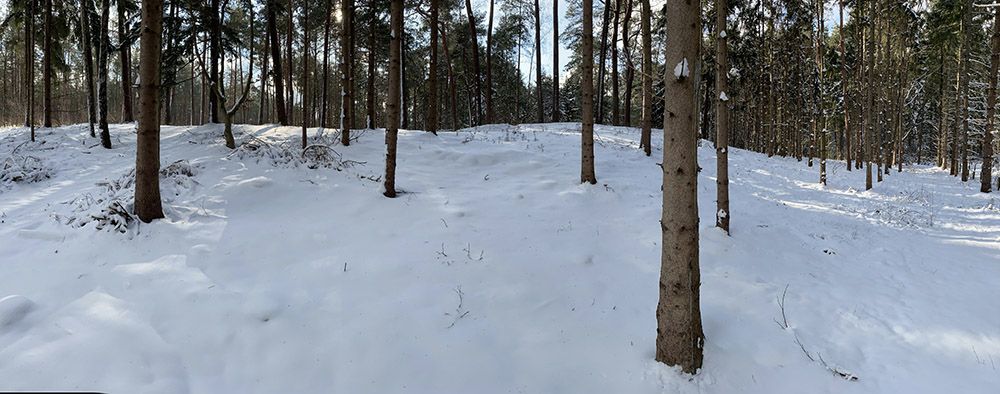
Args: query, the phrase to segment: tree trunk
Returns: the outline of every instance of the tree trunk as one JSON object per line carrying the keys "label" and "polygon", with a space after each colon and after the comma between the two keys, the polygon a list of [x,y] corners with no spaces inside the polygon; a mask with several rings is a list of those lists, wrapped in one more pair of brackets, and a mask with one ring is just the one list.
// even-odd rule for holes
{"label": "tree trunk", "polygon": [[485,95],[486,103],[486,123],[491,124],[495,122],[495,114],[493,100],[492,62],[492,47],[493,43],[492,39],[493,35],[494,9],[494,0],[490,0],[488,25],[486,47],[486,91]]}
{"label": "tree trunk", "polygon": [[613,19],[611,47],[611,74],[612,92],[611,96],[612,102],[612,115],[611,124],[617,126],[621,126],[621,120],[619,102],[619,83],[618,60],[618,51],[617,47],[620,16],[620,8],[621,0],[615,0],[614,14]]}
{"label": "tree trunk", "polygon": [[[560,122],[559,89],[559,41],[558,18],[558,0],[553,0],[553,71],[552,110],[552,122]],[[591,99],[592,97],[592,86],[591,89]],[[592,42],[591,44],[591,54],[592,52]],[[592,55],[587,59],[592,59]],[[592,63],[590,67],[592,68]]]}
{"label": "tree trunk", "polygon": [[[606,66],[608,30],[610,23],[610,11],[611,9],[610,0],[604,0],[601,39],[601,46],[598,70],[597,93],[596,123],[603,124],[604,108],[604,89]],[[648,24],[652,14],[648,14],[643,17]],[[642,0],[647,2],[649,0]]]}
{"label": "tree trunk", "polygon": [[376,126],[375,89],[375,81],[376,75],[375,70],[375,21],[376,15],[374,10],[369,10],[371,17],[369,25],[368,57],[367,100],[367,112],[366,127],[373,130]]}
{"label": "tree trunk", "polygon": [[94,78],[93,61],[90,17],[91,7],[90,0],[83,0],[80,8],[81,38],[83,50],[83,57],[85,72],[85,83],[87,84],[86,93],[87,91],[88,124],[91,137],[96,137],[95,129],[96,117],[96,106],[94,86]]}
{"label": "tree trunk", "polygon": [[[301,138],[301,146],[303,150],[308,146],[308,136],[307,131],[309,124],[308,102],[309,96],[308,80],[309,72],[308,63],[309,56],[308,0],[303,0],[302,4],[303,18],[302,28],[303,34],[302,69],[302,107],[303,113],[302,117]],[[344,0],[344,3],[348,3],[348,0]],[[345,19],[349,18],[345,14]]]}
{"label": "tree trunk", "polygon": [[277,0],[267,0],[266,8],[266,26],[268,38],[268,44],[272,61],[272,70],[274,89],[275,115],[279,124],[285,126],[289,125],[286,109],[283,84],[284,78],[282,74],[283,70],[281,59],[281,50],[278,38],[276,14]]}
{"label": "tree trunk", "polygon": [[477,35],[477,26],[471,3],[471,0],[466,0],[466,7],[470,29],[470,38],[472,46],[473,68],[475,87],[476,109],[475,120],[471,120],[477,125],[482,124],[482,92],[480,80],[481,71]]}
{"label": "tree trunk", "polygon": [[[25,55],[28,98],[27,102],[26,119],[25,125],[30,128],[30,139],[33,143],[36,141],[34,105],[35,106],[34,98],[35,94],[35,56],[34,29],[35,1],[29,1],[26,13],[28,16],[25,21],[25,39],[26,43],[25,47],[26,51]],[[110,147],[110,139],[108,143],[106,147]]]}
{"label": "tree trunk", "polygon": [[844,142],[845,146],[844,151],[846,158],[846,167],[847,171],[852,171],[852,141],[854,137],[850,125],[850,104],[848,84],[848,76],[844,38],[845,33],[843,21],[844,0],[839,0],[839,27],[840,31],[839,38],[839,44],[841,63],[841,86],[843,98],[844,128]]}
{"label": "tree trunk", "polygon": [[628,127],[631,127],[632,99],[634,81],[635,67],[632,59],[631,52],[629,28],[631,18],[633,11],[633,0],[626,0],[626,6],[622,25],[623,37],[623,47],[625,62],[625,89],[623,115],[623,124]]}
{"label": "tree trunk", "polygon": [[695,373],[702,365],[704,340],[700,312],[700,288],[698,208],[697,193],[697,142],[698,130],[696,106],[697,79],[689,70],[698,59],[701,36],[700,2],[668,2],[666,6],[667,37],[671,41],[666,45],[665,62],[667,66],[665,78],[664,152],[663,161],[663,207],[661,220],[662,240],[661,266],[657,320],[656,360],[672,366],[679,366],[685,373]]}
{"label": "tree trunk", "polygon": [[391,0],[391,8],[390,23],[392,32],[390,42],[390,58],[388,84],[388,96],[386,105],[388,114],[386,126],[386,160],[383,193],[388,198],[396,198],[395,181],[396,153],[399,124],[401,85],[401,37],[403,26],[403,0]]}
{"label": "tree trunk", "polygon": [[134,205],[135,213],[144,223],[164,217],[161,204],[159,185],[160,150],[159,145],[160,126],[159,121],[160,59],[163,4],[162,0],[143,0],[142,5],[142,27],[140,31],[139,112],[139,121],[137,127],[137,137],[135,183],[135,198]]}
{"label": "tree trunk", "polygon": [[292,49],[294,34],[294,0],[288,0],[287,13],[287,19],[285,39],[285,48],[287,60],[286,65],[285,105],[289,124],[294,123],[294,90],[293,86],[294,60]]}
{"label": "tree trunk", "polygon": [[102,0],[102,4],[99,39],[100,41],[98,59],[98,126],[101,131],[101,140],[103,148],[112,149],[108,123],[108,63],[110,56],[110,42],[108,30],[109,18],[109,8],[110,0]]}
{"label": "tree trunk", "polygon": [[457,82],[455,78],[449,50],[446,29],[441,29],[440,32],[441,33],[448,73],[448,77],[450,102],[451,124],[452,130],[458,130],[458,117],[457,94]]}
{"label": "tree trunk", "polygon": [[350,132],[353,124],[352,119],[353,111],[352,106],[353,102],[351,85],[353,84],[353,63],[351,45],[351,25],[353,22],[354,7],[353,0],[341,0],[341,16],[342,20],[341,31],[341,112],[340,116],[341,144],[345,146],[350,146]]}
{"label": "tree trunk", "polygon": [[323,42],[323,70],[321,94],[320,123],[320,127],[326,128],[328,123],[328,109],[329,101],[328,97],[329,83],[329,39],[331,24],[331,0],[326,0],[325,3]]}
{"label": "tree trunk", "polygon": [[960,142],[961,158],[961,180],[964,182],[968,181],[970,173],[968,155],[969,113],[970,101],[969,74],[969,40],[968,36],[972,34],[969,31],[972,27],[973,4],[971,0],[966,0],[963,11],[962,34],[962,45],[961,50],[962,64],[960,78],[960,88],[962,92],[962,133]]}
{"label": "tree trunk", "polygon": [[[820,182],[823,186],[827,184],[826,162],[827,156],[827,133],[825,121],[825,112],[822,87],[824,74],[824,41],[825,37],[824,20],[825,0],[818,0],[816,8],[818,25],[815,38],[816,54],[815,56],[817,79],[815,83],[816,88],[814,90],[817,102],[817,109],[814,114],[814,123],[818,126],[814,129],[819,133],[819,147],[818,147],[820,166]],[[814,136],[814,142],[818,137]]]}
{"label": "tree trunk", "polygon": [[126,17],[124,6],[119,2],[116,6],[118,17],[118,33],[122,83],[122,123],[134,122],[134,118],[132,101],[133,97],[132,90],[132,86],[133,80],[131,74],[131,46],[128,38],[126,35],[125,25]]}
{"label": "tree trunk", "polygon": [[544,123],[544,112],[542,90],[541,50],[540,31],[540,21],[539,0],[534,0],[535,32],[535,46],[536,68],[536,96],[537,102],[536,107],[537,111],[537,115],[536,119],[537,123]]}
{"label": "tree trunk", "polygon": [[653,94],[652,77],[653,72],[651,46],[651,29],[650,25],[651,11],[650,0],[640,0],[642,9],[641,21],[643,62],[642,69],[642,128],[640,142],[640,147],[643,149],[646,156],[651,156],[651,131]]}
{"label": "tree trunk", "polygon": [[[439,0],[431,0],[430,5],[430,10],[429,27],[430,31],[428,81],[428,101],[427,105],[426,130],[436,135],[438,128],[438,112],[439,108],[438,97],[438,58]],[[492,121],[493,113],[492,102],[491,69],[490,65],[492,36],[492,11],[493,1],[491,0],[491,6],[490,33],[487,40],[487,110],[490,121]]]}
{"label": "tree trunk", "polygon": [[43,54],[43,127],[52,127],[52,94],[51,90],[52,80],[52,63],[51,58],[52,32],[53,28],[52,23],[52,0],[45,0],[44,7],[44,31]]}
{"label": "tree trunk", "polygon": [[596,184],[594,149],[593,94],[593,14],[592,0],[583,0],[582,64],[581,85],[581,108],[582,138],[581,183]]}
{"label": "tree trunk", "polygon": [[993,141],[993,135],[995,127],[996,92],[998,65],[1000,65],[1000,10],[993,8],[994,16],[993,33],[991,39],[990,72],[988,79],[989,81],[987,97],[987,111],[986,118],[987,122],[982,143],[982,150],[981,155],[983,160],[981,174],[981,192],[990,194],[992,185]]}
{"label": "tree trunk", "polygon": [[726,91],[728,87],[728,43],[727,28],[728,6],[726,0],[716,0],[716,78],[715,82],[716,110],[716,128],[717,132],[715,145],[717,157],[717,198],[716,225],[729,235],[730,229],[729,189],[728,170],[729,120],[728,98]]}
{"label": "tree trunk", "polygon": [[225,82],[220,79],[219,63],[222,50],[221,43],[221,35],[220,0],[211,0],[209,7],[207,26],[209,26],[209,37],[210,41],[209,50],[209,60],[210,64],[209,77],[211,83],[216,87],[209,90],[209,117],[211,123],[219,123],[219,118],[220,107],[218,91],[223,88]]}
{"label": "tree trunk", "polygon": [[262,70],[261,74],[259,92],[259,102],[257,120],[257,124],[264,124],[268,121],[266,116],[267,102],[267,76],[269,72],[268,68],[270,48],[270,40],[265,36],[263,49],[261,66]]}

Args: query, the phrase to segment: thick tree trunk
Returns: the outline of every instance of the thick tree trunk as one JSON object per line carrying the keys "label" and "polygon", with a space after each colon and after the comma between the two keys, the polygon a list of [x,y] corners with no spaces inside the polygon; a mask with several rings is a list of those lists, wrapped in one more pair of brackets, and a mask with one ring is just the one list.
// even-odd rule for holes
{"label": "thick tree trunk", "polygon": [[401,84],[401,37],[403,26],[403,0],[391,0],[391,8],[390,23],[392,32],[390,42],[390,61],[389,68],[387,108],[386,139],[386,160],[383,193],[388,198],[396,198],[395,181],[396,153],[399,123]]}
{"label": "thick tree trunk", "polygon": [[134,205],[135,213],[144,223],[164,217],[161,204],[159,185],[160,154],[159,141],[160,128],[159,121],[161,36],[163,5],[162,0],[143,0],[142,5],[142,27],[140,31],[139,108],[139,121],[137,127],[137,137],[135,183],[135,198]]}
{"label": "thick tree trunk", "polygon": [[728,43],[727,28],[728,6],[726,0],[716,0],[716,78],[715,82],[716,110],[716,140],[715,145],[717,157],[717,198],[716,225],[729,235],[730,229],[729,189],[728,170],[729,120],[728,95],[727,91],[728,87]]}
{"label": "thick tree trunk", "polygon": [[581,183],[596,184],[594,149],[593,94],[593,14],[592,0],[583,0],[583,13],[581,95],[582,150],[581,161]]}
{"label": "thick tree trunk", "polygon": [[663,160],[663,207],[661,220],[662,240],[661,267],[657,316],[656,360],[665,364],[679,366],[685,373],[695,373],[702,365],[704,341],[700,312],[699,229],[697,191],[697,88],[697,76],[690,72],[698,60],[701,35],[700,3],[667,1],[666,6],[666,21],[668,42],[666,46],[665,61],[667,68],[665,75],[664,155]]}
{"label": "thick tree trunk", "polygon": [[989,84],[987,96],[987,111],[986,118],[987,122],[982,143],[982,149],[981,156],[983,160],[981,174],[981,192],[990,194],[992,186],[993,140],[993,136],[995,125],[997,72],[1000,65],[1000,10],[993,8],[994,16],[993,32],[991,38],[990,74],[988,75]]}
{"label": "thick tree trunk", "polygon": [[278,0],[267,0],[266,6],[267,32],[271,58],[273,63],[271,68],[273,77],[274,91],[275,115],[279,124],[285,126],[289,125],[284,94],[284,78],[282,74],[283,70],[281,59],[281,49],[278,38],[277,30],[276,9]]}
{"label": "thick tree trunk", "polygon": [[133,98],[132,88],[133,80],[131,74],[131,47],[130,42],[126,34],[125,26],[126,16],[124,7],[119,0],[116,7],[118,15],[118,34],[121,69],[122,85],[122,122],[126,123],[134,121],[133,106],[132,102]]}
{"label": "thick tree trunk", "polygon": [[[560,122],[559,87],[560,83],[559,78],[559,36],[558,21],[559,17],[558,8],[558,0],[553,0],[553,67],[552,114],[552,122]],[[592,59],[592,55],[587,59]],[[591,54],[592,52],[592,43],[591,45]],[[592,91],[592,87],[589,89]]]}
{"label": "thick tree trunk", "polygon": [[476,111],[474,123],[476,125],[482,124],[482,89],[480,79],[481,72],[477,32],[477,25],[470,0],[466,0],[466,7],[470,29],[470,40],[472,45],[473,69],[475,88],[475,93]]}
{"label": "thick tree trunk", "polygon": [[646,156],[651,156],[651,133],[653,93],[652,78],[653,73],[651,43],[651,29],[650,25],[651,11],[650,0],[641,0],[642,14],[641,20],[643,61],[642,70],[642,115],[640,145]]}

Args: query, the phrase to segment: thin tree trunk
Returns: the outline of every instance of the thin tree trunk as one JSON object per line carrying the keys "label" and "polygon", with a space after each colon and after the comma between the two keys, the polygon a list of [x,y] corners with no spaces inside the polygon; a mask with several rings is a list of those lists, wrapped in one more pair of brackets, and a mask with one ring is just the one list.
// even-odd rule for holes
{"label": "thin tree trunk", "polygon": [[123,4],[119,2],[116,7],[118,15],[118,34],[121,69],[122,85],[122,122],[126,123],[134,121],[133,107],[132,99],[133,101],[132,86],[133,80],[131,76],[131,46],[127,37],[125,27],[126,16]]}
{"label": "thin tree trunk", "polygon": [[[301,138],[301,144],[303,151],[308,145],[308,137],[307,130],[309,126],[308,102],[309,96],[308,78],[309,74],[309,42],[308,15],[308,0],[303,0],[302,5],[303,22],[302,25],[303,36],[302,67],[302,107],[303,113],[302,117]],[[344,0],[345,4],[350,1]]]}
{"label": "thin tree trunk", "polygon": [[[604,88],[606,67],[607,47],[608,31],[610,23],[610,13],[611,9],[610,0],[604,0],[601,39],[601,46],[598,70],[597,95],[596,123],[603,124],[604,108]],[[648,24],[652,14],[648,13],[643,17],[647,24]],[[649,0],[642,0],[647,2]]]}
{"label": "thin tree trunk", "polygon": [[[552,121],[556,123],[560,121],[559,76],[559,49],[558,8],[558,0],[553,0],[553,71],[552,110]],[[592,59],[592,54],[591,56],[586,59]],[[591,45],[591,53],[592,51],[592,43]],[[592,87],[589,89],[592,91]]]}
{"label": "thin tree trunk", "polygon": [[285,48],[287,60],[286,72],[285,76],[286,80],[285,104],[289,124],[294,124],[294,86],[293,88],[294,58],[292,48],[294,33],[294,0],[288,0],[287,13],[287,19],[285,41]]}
{"label": "thin tree trunk", "polygon": [[685,373],[695,373],[702,365],[704,341],[700,312],[700,285],[697,183],[697,75],[691,75],[690,68],[698,61],[701,36],[700,3],[667,1],[666,6],[667,37],[671,41],[666,45],[665,62],[667,66],[664,92],[666,113],[664,117],[663,206],[661,220],[662,240],[661,267],[657,316],[656,360],[672,366],[679,366]]}
{"label": "thin tree trunk", "polygon": [[329,40],[331,24],[331,0],[326,0],[325,3],[323,43],[323,60],[322,93],[320,114],[320,127],[326,128],[328,123],[328,115],[329,65]]}
{"label": "thin tree trunk", "polygon": [[650,0],[640,0],[642,9],[641,21],[643,62],[642,69],[642,128],[640,142],[640,147],[643,149],[646,156],[651,156],[651,133],[653,93],[652,78],[653,73],[651,43],[651,29],[650,25],[651,11]]}
{"label": "thin tree trunk", "polygon": [[544,112],[542,90],[541,55],[540,22],[539,0],[534,0],[535,32],[535,46],[536,68],[536,96],[537,102],[536,106],[537,112],[536,123],[544,123]]}
{"label": "thin tree trunk", "polygon": [[354,5],[352,0],[341,0],[341,16],[342,20],[341,29],[341,111],[340,117],[341,144],[345,146],[350,146],[350,132],[353,124],[352,119],[353,111],[352,107],[353,101],[352,96],[353,72],[352,45],[350,32],[353,21]]}
{"label": "thin tree trunk", "polygon": [[729,189],[728,170],[729,122],[729,114],[727,90],[728,86],[728,52],[727,19],[729,10],[726,0],[716,0],[716,78],[715,82],[716,110],[716,128],[717,132],[715,145],[717,157],[717,196],[716,225],[729,235],[730,229]]}
{"label": "thin tree trunk", "polygon": [[143,0],[142,5],[142,28],[140,32],[140,48],[139,121],[137,127],[137,136],[134,210],[141,221],[147,222],[164,217],[160,198],[159,181],[160,152],[159,143],[160,57],[163,4],[162,0]]}
{"label": "thin tree trunk", "polygon": [[109,6],[110,0],[102,0],[102,7],[100,25],[100,41],[98,59],[98,126],[101,131],[101,136],[102,146],[108,149],[112,149],[108,123],[108,63],[110,56],[110,40],[108,36],[109,12]]}
{"label": "thin tree trunk", "polygon": [[43,54],[43,127],[52,127],[52,94],[51,90],[52,80],[52,62],[51,58],[52,32],[53,28],[52,23],[52,0],[45,0],[44,7],[44,31]]}
{"label": "thin tree trunk", "polygon": [[981,192],[990,194],[992,185],[993,141],[993,135],[995,127],[997,71],[1000,64],[1000,10],[993,8],[994,17],[993,32],[991,38],[990,73],[988,77],[989,83],[987,98],[987,109],[986,118],[987,122],[982,143],[982,150],[981,155],[983,160],[981,174]]}
{"label": "thin tree trunk", "polygon": [[495,122],[495,115],[493,99],[493,89],[492,70],[493,56],[492,52],[493,40],[494,4],[494,0],[490,0],[489,11],[490,13],[488,21],[486,48],[486,91],[485,95],[486,105],[486,123],[491,124]]}
{"label": "thin tree trunk", "polygon": [[401,84],[401,37],[403,26],[403,0],[391,0],[391,8],[390,23],[392,32],[390,40],[390,57],[388,86],[387,111],[388,115],[386,125],[386,160],[383,193],[388,198],[396,198],[395,179],[396,153],[399,123]]}
{"label": "thin tree trunk", "polygon": [[961,54],[962,60],[962,65],[960,77],[960,88],[962,91],[962,111],[963,117],[962,121],[961,150],[961,179],[964,183],[969,180],[968,139],[970,110],[969,65],[970,61],[969,56],[969,49],[970,45],[968,36],[972,34],[969,31],[972,27],[973,4],[971,0],[966,0],[963,13],[962,42]]}
{"label": "thin tree trunk", "polygon": [[623,124],[631,128],[632,99],[634,80],[635,69],[631,54],[630,37],[629,25],[633,11],[633,0],[625,0],[626,5],[622,25],[622,36],[625,66],[625,89],[623,115]]}
{"label": "thin tree trunk", "polygon": [[269,71],[268,68],[270,48],[270,40],[265,36],[263,49],[261,66],[262,70],[261,74],[259,93],[259,103],[257,120],[257,124],[264,124],[268,121],[266,119],[267,97],[267,76]]}
{"label": "thin tree trunk", "polygon": [[209,117],[211,123],[219,123],[219,116],[220,108],[218,91],[223,89],[224,82],[221,78],[219,69],[220,57],[222,52],[221,35],[220,0],[211,0],[207,24],[209,28],[210,43],[209,44],[209,56],[210,66],[209,75],[210,83],[216,87],[209,90],[208,94],[209,100]]}
{"label": "thin tree trunk", "polygon": [[374,10],[369,10],[371,17],[369,24],[368,59],[367,98],[367,112],[366,127],[373,130],[376,126],[375,80],[376,76],[375,71],[375,27],[374,29],[376,15]]}
{"label": "thin tree trunk", "polygon": [[[827,133],[825,121],[825,109],[823,99],[823,91],[822,87],[824,74],[824,42],[825,38],[824,19],[824,14],[825,0],[818,0],[816,8],[818,25],[816,32],[815,44],[816,48],[816,68],[817,78],[815,91],[818,109],[814,114],[814,123],[817,125],[816,130],[820,133],[819,140],[820,182],[823,186],[827,184],[826,160],[827,158]],[[818,137],[814,136],[814,142]]]}
{"label": "thin tree trunk", "polygon": [[621,0],[615,0],[615,6],[613,19],[611,47],[611,57],[612,63],[611,68],[612,95],[611,93],[612,105],[612,115],[611,124],[617,126],[621,126],[621,119],[619,103],[619,91],[618,52],[617,44],[621,9]]}
{"label": "thin tree trunk", "polygon": [[[426,125],[427,131],[436,135],[438,128],[439,109],[438,96],[438,58],[439,0],[431,0],[430,5],[430,10],[429,27],[430,31],[428,81],[428,97]],[[493,113],[492,100],[491,59],[492,25],[492,11],[493,1],[491,0],[491,4],[490,33],[487,40],[487,109],[489,120],[492,121]]]}
{"label": "thin tree trunk", "polygon": [[[848,84],[848,77],[847,64],[846,60],[841,60],[841,86],[843,98],[844,128],[844,140],[845,146],[844,151],[846,158],[846,167],[847,171],[852,171],[852,141],[854,137],[850,125],[850,104]],[[844,0],[839,0],[839,27],[840,31],[839,38],[840,59],[846,59],[846,51],[844,43],[844,37],[845,33],[843,21]]]}
{"label": "thin tree trunk", "polygon": [[87,91],[88,124],[91,137],[96,137],[95,129],[96,117],[96,105],[94,85],[94,78],[93,61],[90,17],[91,7],[90,0],[83,0],[80,9],[81,36],[83,51],[83,58],[86,77],[84,82],[87,84],[86,93]]}
{"label": "thin tree trunk", "polygon": [[457,94],[457,81],[456,81],[450,55],[446,31],[448,29],[441,29],[440,32],[441,33],[448,73],[449,87],[451,122],[452,130],[458,130],[458,117]]}

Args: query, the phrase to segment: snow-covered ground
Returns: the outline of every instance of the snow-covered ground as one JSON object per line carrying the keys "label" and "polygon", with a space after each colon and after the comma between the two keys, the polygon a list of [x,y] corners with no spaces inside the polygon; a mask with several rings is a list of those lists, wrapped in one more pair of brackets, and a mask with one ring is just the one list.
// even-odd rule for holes
{"label": "snow-covered ground", "polygon": [[[703,318],[707,339],[704,369],[694,379],[653,361],[660,246],[660,150],[648,157],[639,154],[637,129],[597,127],[597,185],[579,185],[579,135],[573,124],[495,126],[435,136],[412,130],[400,135],[397,200],[380,195],[384,150],[382,133],[368,130],[351,147],[333,146],[343,161],[301,160],[296,152],[298,128],[237,126],[238,141],[267,141],[233,155],[222,146],[220,127],[163,127],[163,166],[182,160],[162,181],[168,219],[118,232],[125,224],[93,217],[116,218],[116,199],[129,203],[135,139],[129,125],[113,126],[114,150],[104,150],[80,125],[40,131],[40,144],[24,144],[25,129],[0,130],[0,161],[14,155],[29,177],[6,175],[0,195],[0,390],[45,389],[146,393],[994,393],[1000,386],[1000,200],[933,168],[915,167],[891,174],[870,192],[863,192],[863,171],[846,172],[842,162],[831,162],[829,187],[817,186],[818,170],[796,161],[737,150],[731,151],[732,238],[714,229],[715,153],[707,144],[699,150]],[[331,133],[316,143],[335,141]]]}

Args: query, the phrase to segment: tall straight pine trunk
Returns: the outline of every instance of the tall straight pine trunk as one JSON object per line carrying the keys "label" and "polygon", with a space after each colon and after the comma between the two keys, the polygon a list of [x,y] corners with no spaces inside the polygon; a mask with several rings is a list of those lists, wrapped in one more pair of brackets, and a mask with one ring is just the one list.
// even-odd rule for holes
{"label": "tall straight pine trunk", "polygon": [[592,0],[583,0],[582,59],[581,92],[581,115],[582,141],[581,146],[582,150],[581,161],[581,183],[596,184],[594,152],[593,93],[593,20]]}
{"label": "tall straight pine trunk", "polygon": [[137,137],[135,183],[135,213],[144,223],[164,217],[160,198],[159,181],[160,150],[159,143],[160,127],[159,122],[161,37],[163,5],[163,0],[145,0],[142,2],[140,40],[139,89],[139,119],[137,127]]}
{"label": "tall straight pine trunk", "polygon": [[728,171],[729,120],[728,93],[728,45],[727,26],[728,6],[726,0],[716,0],[716,56],[717,60],[716,71],[716,128],[717,132],[715,145],[717,157],[717,195],[716,226],[728,234],[730,230],[729,188]]}
{"label": "tall straight pine trunk", "polygon": [[666,8],[667,41],[665,55],[665,92],[663,179],[663,207],[661,219],[662,240],[661,267],[657,316],[656,360],[672,366],[679,366],[685,373],[694,373],[702,366],[704,339],[700,311],[700,287],[698,210],[697,191],[697,77],[691,72],[698,60],[701,37],[700,2],[667,1]]}
{"label": "tall straight pine trunk", "polygon": [[651,11],[650,0],[640,0],[641,4],[642,58],[643,56],[642,71],[642,115],[640,145],[647,157],[651,155],[651,139],[652,105],[653,98],[652,89],[652,77],[653,69],[652,65],[651,38],[651,29],[650,25]]}
{"label": "tall straight pine trunk", "polygon": [[401,37],[403,26],[403,0],[391,0],[390,23],[391,34],[388,84],[388,94],[386,106],[387,110],[386,133],[386,155],[385,174],[383,188],[383,194],[390,199],[396,197],[395,181],[396,153],[398,133],[400,122],[401,83]]}

